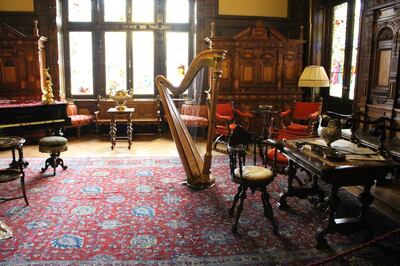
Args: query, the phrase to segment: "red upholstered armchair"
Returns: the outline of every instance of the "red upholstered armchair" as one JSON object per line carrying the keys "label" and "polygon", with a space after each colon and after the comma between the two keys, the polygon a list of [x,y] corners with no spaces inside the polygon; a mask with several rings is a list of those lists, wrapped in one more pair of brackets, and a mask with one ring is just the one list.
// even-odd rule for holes
{"label": "red upholstered armchair", "polygon": [[218,103],[216,107],[216,122],[215,135],[217,136],[213,144],[213,149],[222,152],[227,152],[224,150],[218,149],[217,145],[221,143],[222,144],[227,145],[227,138],[236,126],[238,124],[247,129],[249,126],[250,118],[254,116],[251,113],[245,112],[235,108],[233,102],[228,102],[226,103]]}
{"label": "red upholstered armchair", "polygon": [[280,117],[281,127],[280,132],[286,134],[293,135],[308,136],[312,132],[314,123],[316,123],[318,117],[321,112],[322,102],[299,102],[295,101],[292,109],[289,109],[280,113]]}
{"label": "red upholstered armchair", "polygon": [[[272,118],[268,136],[269,138],[277,140],[288,140],[301,138],[314,137],[316,136],[316,129],[314,128],[321,110],[321,102],[294,102],[294,108],[280,113],[279,117],[280,121],[280,128],[276,128],[276,122],[274,118]],[[276,160],[276,164],[278,171],[282,171],[288,165],[288,159],[282,154],[278,152]],[[268,151],[262,156],[267,156],[269,160],[273,159],[275,152],[274,148]]]}
{"label": "red upholstered armchair", "polygon": [[93,116],[88,114],[78,114],[78,110],[77,106],[73,103],[68,103],[67,108],[67,114],[71,119],[71,125],[66,128],[76,128],[78,137],[79,138],[81,134],[81,130],[80,130],[82,126],[89,125],[93,122]]}

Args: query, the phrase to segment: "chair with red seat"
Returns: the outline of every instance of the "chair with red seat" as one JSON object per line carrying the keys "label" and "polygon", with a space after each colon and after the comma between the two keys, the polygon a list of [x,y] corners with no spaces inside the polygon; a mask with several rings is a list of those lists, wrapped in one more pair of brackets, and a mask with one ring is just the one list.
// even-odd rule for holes
{"label": "chair with red seat", "polygon": [[[285,140],[301,138],[314,137],[316,136],[316,126],[318,118],[321,112],[322,106],[322,101],[316,102],[303,102],[295,101],[293,107],[284,111],[279,114],[280,124],[280,128],[276,128],[274,120],[273,118],[271,122],[271,126],[269,129],[269,138],[280,140]],[[280,153],[278,153],[277,160],[277,166],[286,166],[288,162],[286,157]],[[272,155],[275,151],[269,151],[268,158],[272,160]]]}
{"label": "chair with red seat", "polygon": [[[263,161],[274,161],[277,173],[287,174],[287,168],[289,161],[285,155],[279,151],[276,152],[276,148],[272,146],[269,150],[266,146],[264,150],[260,149],[260,154]],[[297,139],[302,138],[309,138],[316,137],[313,131],[307,133],[303,133],[303,135],[290,134],[290,130],[281,129],[277,129],[274,127],[275,123],[273,117],[271,121],[271,127],[269,128],[269,132],[268,139],[276,140],[283,143],[287,140]],[[302,186],[306,182],[296,175],[295,176],[295,180]]]}
{"label": "chair with red seat", "polygon": [[[314,130],[315,125],[312,125],[312,128],[310,130],[302,131],[298,131],[286,129],[276,128],[275,124],[275,120],[273,117],[271,120],[271,126],[268,130],[268,138],[277,140],[282,141],[303,138],[308,138],[317,137],[315,128]],[[288,160],[286,156],[285,156],[279,151],[276,158],[276,165],[278,172],[284,172],[284,170],[288,164]],[[266,157],[272,161],[274,157],[275,151],[272,147],[272,149],[265,151],[260,152],[262,158]]]}
{"label": "chair with red seat", "polygon": [[281,127],[280,132],[292,135],[307,136],[311,134],[314,129],[313,126],[316,122],[319,115],[320,115],[322,106],[322,102],[301,102],[295,101],[293,107],[280,113],[280,119]]}
{"label": "chair with red seat", "polygon": [[213,144],[213,149],[217,151],[225,153],[227,151],[222,150],[217,147],[218,144],[224,144],[226,147],[227,139],[229,135],[235,128],[238,124],[247,129],[249,128],[250,119],[254,116],[248,112],[244,112],[234,107],[233,101],[225,103],[218,103],[216,107],[216,118],[215,135],[217,136]]}

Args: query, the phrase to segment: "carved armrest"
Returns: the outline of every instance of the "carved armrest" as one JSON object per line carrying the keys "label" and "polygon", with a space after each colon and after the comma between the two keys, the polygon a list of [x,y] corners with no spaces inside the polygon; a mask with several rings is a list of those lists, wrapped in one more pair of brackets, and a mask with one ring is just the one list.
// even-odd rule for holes
{"label": "carved armrest", "polygon": [[285,117],[289,117],[287,116],[291,115],[292,111],[292,109],[287,109],[287,110],[280,112],[279,115],[281,118]]}
{"label": "carved armrest", "polygon": [[222,122],[227,122],[231,121],[231,117],[229,116],[220,115],[217,113],[216,112],[216,117],[215,117],[217,121]]}
{"label": "carved armrest", "polygon": [[317,119],[320,114],[320,111],[317,111],[315,112],[311,114],[310,114],[308,118],[312,121],[318,120]]}

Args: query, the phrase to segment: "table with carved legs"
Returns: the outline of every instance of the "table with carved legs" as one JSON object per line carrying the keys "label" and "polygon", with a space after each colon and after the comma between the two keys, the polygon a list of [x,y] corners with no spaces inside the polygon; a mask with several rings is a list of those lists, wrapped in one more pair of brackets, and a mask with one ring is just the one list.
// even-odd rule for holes
{"label": "table with carved legs", "polygon": [[[373,226],[368,223],[367,214],[368,209],[374,198],[370,192],[372,186],[378,181],[385,178],[386,174],[394,171],[400,165],[390,159],[386,159],[378,155],[365,155],[365,158],[355,159],[357,155],[350,159],[351,154],[347,155],[345,161],[330,161],[320,154],[299,144],[303,142],[321,143],[321,139],[298,139],[288,141],[282,151],[289,158],[288,175],[288,188],[286,192],[282,193],[279,202],[279,208],[284,209],[288,208],[287,198],[291,197],[295,197],[303,199],[309,196],[317,196],[322,202],[324,194],[318,184],[318,180],[321,180],[328,185],[330,191],[327,203],[328,205],[328,225],[316,235],[317,247],[323,247],[327,246],[326,235],[337,232],[342,233],[351,233],[357,229],[363,229],[367,232],[366,239],[371,239],[373,235]],[[359,186],[363,187],[363,191],[358,198],[361,206],[359,214],[352,217],[337,218],[336,213],[341,201],[338,194],[339,188],[347,186]],[[300,168],[308,172],[312,177],[312,181],[309,185],[294,186],[293,181],[296,174],[296,168]],[[340,144],[346,146],[346,141],[350,147],[354,147],[354,144],[344,140],[340,140]]]}
{"label": "table with carved legs", "polygon": [[[133,108],[126,108],[123,110],[119,110],[115,107],[116,108],[111,108],[106,111],[111,115],[110,130],[111,149],[113,150],[116,144],[117,139],[118,140],[127,140],[128,142],[128,149],[130,149],[132,144],[132,136],[133,132],[132,123],[132,117],[135,109]],[[126,136],[117,136],[117,121],[122,118],[127,123],[127,127]]]}

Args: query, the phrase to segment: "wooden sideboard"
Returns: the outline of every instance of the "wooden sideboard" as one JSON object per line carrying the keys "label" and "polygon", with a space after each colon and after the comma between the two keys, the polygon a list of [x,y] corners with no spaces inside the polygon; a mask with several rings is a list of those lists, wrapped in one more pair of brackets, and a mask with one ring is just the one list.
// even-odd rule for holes
{"label": "wooden sideboard", "polygon": [[[213,36],[213,30],[211,35],[212,47],[215,49],[223,49],[228,51],[228,55],[222,66],[223,71],[219,96],[219,101],[226,101],[233,100],[241,110],[249,111],[257,109],[258,105],[263,104],[271,105],[276,109],[284,109],[293,103],[294,98],[301,99],[302,95],[302,90],[298,88],[297,83],[303,69],[303,48],[305,42],[302,38],[296,40],[287,38],[275,29],[265,25],[263,21],[257,21],[255,24],[231,37],[219,37]],[[255,118],[251,125],[251,130],[259,130],[262,123]]]}

